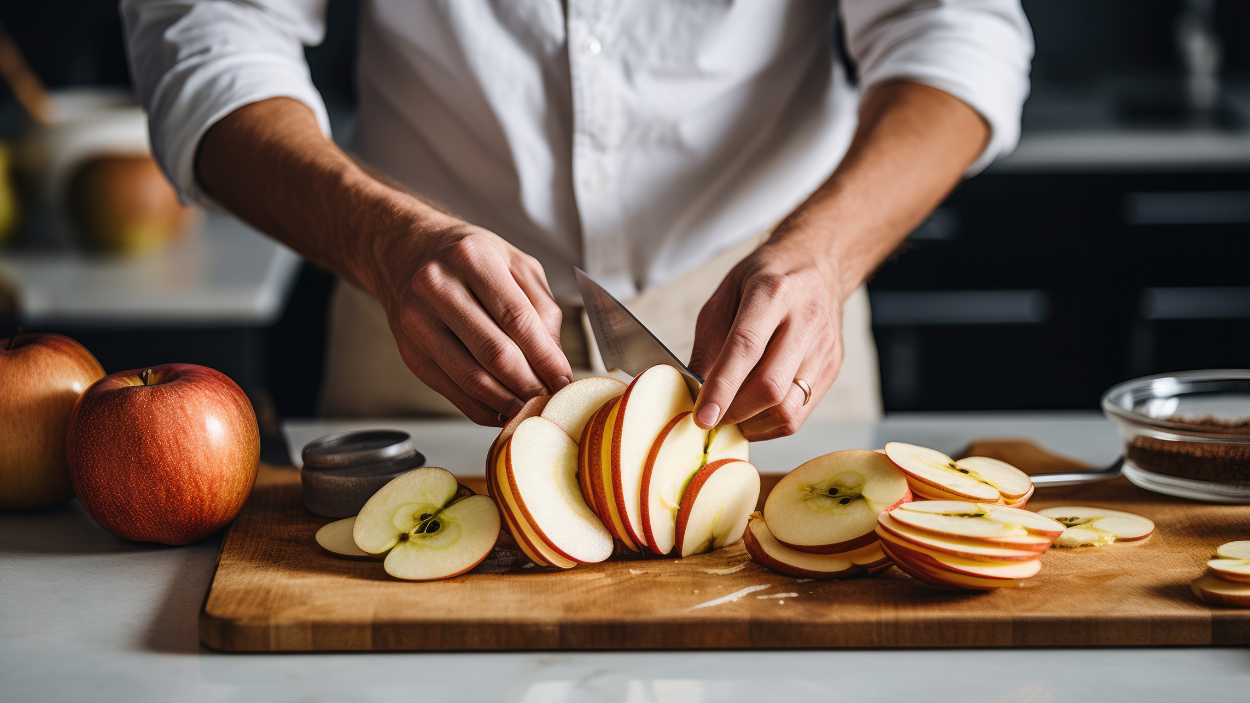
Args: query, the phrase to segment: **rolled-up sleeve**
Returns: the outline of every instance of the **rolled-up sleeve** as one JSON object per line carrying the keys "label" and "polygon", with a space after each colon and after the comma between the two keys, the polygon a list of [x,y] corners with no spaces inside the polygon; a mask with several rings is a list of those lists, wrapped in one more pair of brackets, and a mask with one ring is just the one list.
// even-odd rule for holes
{"label": "rolled-up sleeve", "polygon": [[302,46],[318,44],[324,38],[324,0],[122,0],[121,9],[127,40],[136,98],[148,111],[151,145],[155,157],[184,201],[216,207],[195,178],[195,158],[200,139],[214,123],[244,105],[275,97],[287,97],[301,101],[313,110],[324,132],[329,135],[329,122],[321,96],[313,85]]}
{"label": "rolled-up sleeve", "polygon": [[967,172],[972,175],[1014,148],[1019,138],[1021,111],[1029,90],[1029,68],[1033,53],[1032,32],[1018,0],[842,0],[849,53],[858,64],[861,86],[865,93],[874,86],[890,80],[907,79],[936,87],[966,102],[988,122],[992,133],[986,149]]}

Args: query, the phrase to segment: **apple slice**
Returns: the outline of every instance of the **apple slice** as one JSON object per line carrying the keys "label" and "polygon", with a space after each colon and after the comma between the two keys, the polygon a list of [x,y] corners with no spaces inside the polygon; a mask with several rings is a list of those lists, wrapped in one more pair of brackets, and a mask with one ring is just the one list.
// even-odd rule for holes
{"label": "apple slice", "polygon": [[510,506],[503,498],[498,481],[498,474],[502,467],[502,456],[497,454],[496,464],[491,467],[486,476],[488,492],[495,500],[500,513],[503,524],[503,528],[525,555],[538,566],[547,567],[552,565],[530,541],[512,515]]}
{"label": "apple slice", "polygon": [[907,475],[914,485],[923,484],[963,498],[993,503],[1001,499],[1005,502],[1015,501],[1027,494],[1033,483],[1028,475],[1007,463],[994,459],[982,457],[972,457],[956,462],[946,455],[938,451],[904,443],[892,442],[885,446],[886,455]]}
{"label": "apple slice", "polygon": [[1034,554],[1031,559],[1024,561],[988,561],[960,558],[922,547],[902,539],[884,530],[880,534],[884,547],[910,561],[937,572],[950,572],[962,575],[1001,580],[1017,580],[1030,578],[1040,571],[1040,555]]}
{"label": "apple slice", "polygon": [[591,418],[607,401],[622,395],[627,387],[622,381],[609,377],[587,377],[573,382],[554,394],[541,412],[541,416],[552,421],[567,433],[576,442],[580,442],[585,426]]}
{"label": "apple slice", "polygon": [[1025,509],[1026,505],[1033,495],[1035,491],[1035,486],[1032,486],[1026,494],[1013,502],[1009,501],[1005,502],[1006,507],[1010,507],[1020,509]]}
{"label": "apple slice", "polygon": [[884,532],[915,546],[950,556],[964,559],[1006,562],[1026,561],[1038,558],[1052,543],[1049,539],[1038,537],[1024,537],[1020,539],[1031,539],[1034,543],[1009,546],[993,546],[976,541],[939,537],[913,529],[894,519],[891,513],[883,513],[878,518],[877,532],[880,537]]}
{"label": "apple slice", "polygon": [[1223,605],[1233,606],[1250,607],[1250,583],[1242,583],[1227,581],[1213,574],[1206,574],[1191,583],[1191,588],[1195,595],[1208,602]]}
{"label": "apple slice", "polygon": [[781,543],[795,550],[820,554],[838,553],[861,547],[876,540],[877,516],[911,499],[907,479],[886,456],[868,450],[844,450],[825,455],[804,463],[782,478],[767,497],[763,513],[771,533]]}
{"label": "apple slice", "polygon": [[749,443],[740,430],[739,425],[719,425],[711,429],[708,434],[705,463],[731,458],[746,461],[750,461]]}
{"label": "apple slice", "polygon": [[376,556],[360,549],[356,544],[353,538],[353,528],[357,517],[354,516],[329,523],[320,528],[314,537],[320,546],[330,552],[344,556],[361,557],[367,557]]}
{"label": "apple slice", "polygon": [[598,563],[611,556],[613,547],[612,536],[587,505],[581,493],[577,477],[577,443],[553,421],[540,417],[522,421],[505,448],[505,462],[510,493],[520,514],[544,543],[561,556],[580,563]]}
{"label": "apple slice", "polygon": [[1151,520],[1133,513],[1101,508],[1078,506],[1061,506],[1040,510],[1038,514],[1055,520],[1067,528],[1055,541],[1055,547],[1103,546],[1116,541],[1135,541],[1147,538],[1154,532],[1155,526]]}
{"label": "apple slice", "polygon": [[732,459],[724,459],[706,465],[695,474],[682,497],[676,523],[675,536],[676,549],[683,558],[695,554],[717,550],[742,538],[750,515],[758,501],[760,488],[760,477],[757,469],[748,462]]}
{"label": "apple slice", "polygon": [[1222,544],[1216,551],[1216,556],[1231,559],[1250,560],[1250,541],[1236,541]]}
{"label": "apple slice", "polygon": [[515,431],[518,426],[525,420],[541,414],[553,396],[547,395],[532,398],[524,404],[520,411],[507,422],[489,449],[486,460],[486,473],[488,477],[496,463],[498,452]]}
{"label": "apple slice", "polygon": [[896,566],[914,578],[935,587],[947,589],[961,589],[990,590],[1023,586],[1023,580],[1012,580],[992,579],[934,570],[910,560],[891,547],[891,543],[881,542],[881,548],[894,562]]}
{"label": "apple slice", "polygon": [[694,424],[693,412],[683,412],[672,419],[661,431],[651,449],[643,472],[640,499],[641,515],[646,546],[657,554],[668,554],[675,546],[675,529],[681,498],[692,478],[705,464],[708,432]]}
{"label": "apple slice", "polygon": [[1064,528],[1060,523],[1032,512],[1003,506],[956,501],[919,501],[901,505],[891,516],[896,520],[914,529],[941,537],[996,543],[1010,544],[1030,535],[1042,537],[1052,541],[1062,533]]}
{"label": "apple slice", "polygon": [[1221,558],[1207,561],[1212,573],[1227,581],[1250,583],[1250,560]]}
{"label": "apple slice", "polygon": [[449,471],[435,467],[422,467],[397,477],[377,491],[366,503],[352,526],[353,540],[362,551],[372,554],[387,553],[384,567],[388,574],[400,579],[424,581],[448,578],[468,572],[488,556],[498,538],[500,527],[499,514],[494,502],[486,496],[461,497],[461,487]]}
{"label": "apple slice", "polygon": [[541,539],[533,525],[528,522],[517,504],[507,472],[507,459],[512,440],[510,438],[499,453],[495,474],[495,485],[500,494],[500,503],[509,523],[517,528],[517,532],[512,535],[524,547],[527,554],[536,554],[548,565],[563,569],[573,568],[579,563],[562,555]]}
{"label": "apple slice", "polygon": [[751,514],[744,536],[744,545],[754,561],[770,569],[801,578],[826,579],[847,578],[865,573],[869,567],[852,559],[852,555],[859,556],[861,562],[865,561],[865,553],[872,566],[880,566],[883,559],[889,559],[880,550],[879,546],[874,544],[849,552],[837,554],[813,554],[792,549],[777,541],[770,532],[762,515],[758,512]]}
{"label": "apple slice", "polygon": [[656,365],[645,370],[629,384],[609,422],[612,432],[610,450],[612,485],[611,491],[625,534],[634,545],[645,545],[641,509],[641,493],[642,477],[649,453],[660,433],[673,417],[693,410],[693,400],[683,377],[672,365]]}
{"label": "apple slice", "polygon": [[592,446],[589,453],[592,461],[595,454],[599,457],[596,471],[593,467],[590,478],[601,520],[618,543],[629,552],[640,552],[642,545],[633,541],[625,525],[625,520],[618,508],[618,503],[615,497],[612,467],[612,440],[621,398],[613,401],[611,407],[603,417],[595,421],[595,427],[602,429],[592,433]]}

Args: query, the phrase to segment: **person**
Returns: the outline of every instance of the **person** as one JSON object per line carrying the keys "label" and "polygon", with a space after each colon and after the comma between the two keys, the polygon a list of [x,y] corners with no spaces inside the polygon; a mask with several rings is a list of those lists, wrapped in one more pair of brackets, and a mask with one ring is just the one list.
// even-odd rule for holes
{"label": "person", "polygon": [[1018,0],[747,0],[697,3],[632,0],[371,0],[361,8],[358,115],[348,155],[331,142],[326,112],[301,51],[324,36],[324,0],[122,0],[136,95],[149,112],[153,153],[184,200],[225,209],[343,278],[332,302],[323,413],[381,415],[458,411],[479,424],[500,425],[534,395],[557,391],[597,363],[571,270],[578,264],[631,309],[706,379],[694,406],[699,426],[738,422],[749,440],[791,435],[813,412],[862,418],[881,413],[864,282],[959,181],[1014,147],[1027,88],[1033,38]]}

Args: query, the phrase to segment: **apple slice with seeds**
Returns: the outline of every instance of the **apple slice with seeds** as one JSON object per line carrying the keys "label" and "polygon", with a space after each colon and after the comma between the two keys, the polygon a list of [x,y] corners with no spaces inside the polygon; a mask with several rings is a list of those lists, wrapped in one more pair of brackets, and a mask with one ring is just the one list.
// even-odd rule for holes
{"label": "apple slice with seeds", "polygon": [[876,540],[877,516],[911,499],[907,478],[885,456],[870,450],[844,450],[825,455],[804,463],[782,478],[767,497],[763,513],[772,535],[781,543],[793,549],[810,553],[829,554],[859,548]]}
{"label": "apple slice with seeds", "polygon": [[949,572],[961,575],[1000,580],[1018,580],[1030,578],[1041,570],[1040,555],[1034,554],[1031,559],[1024,561],[989,561],[966,559],[945,554],[916,545],[883,530],[880,534],[885,547],[889,549],[891,553],[900,555],[909,561],[941,573]]}
{"label": "apple slice with seeds", "polygon": [[989,542],[1009,543],[1025,536],[1034,535],[1052,540],[1060,535],[1064,528],[1060,523],[1033,512],[1003,506],[955,501],[918,501],[900,506],[891,516],[896,520],[915,529],[942,537]]}
{"label": "apple slice with seeds", "polygon": [[708,464],[699,470],[691,480],[682,498],[677,517],[675,535],[676,549],[682,558],[695,554],[717,550],[742,538],[750,515],[758,501],[760,488],[760,477],[757,469],[748,462],[732,459],[725,459]]}
{"label": "apple slice with seeds", "polygon": [[622,396],[627,386],[622,381],[609,377],[588,377],[574,381],[553,395],[542,411],[541,416],[552,421],[562,429],[576,442],[580,442],[585,426],[591,418],[607,401]]}
{"label": "apple slice with seeds", "polygon": [[354,516],[329,523],[320,528],[316,534],[315,539],[321,547],[333,553],[344,556],[359,557],[373,557],[377,556],[359,549],[353,538],[353,528],[357,517]]}
{"label": "apple slice with seeds", "polygon": [[615,514],[619,517],[629,542],[635,545],[645,545],[641,511],[641,494],[642,476],[650,450],[664,427],[677,415],[693,410],[693,399],[683,377],[675,367],[662,364],[647,368],[629,384],[610,420],[611,432],[610,456],[612,485],[611,492],[615,502]]}
{"label": "apple slice with seeds", "polygon": [[401,579],[422,581],[448,578],[468,572],[488,556],[498,538],[500,527],[499,514],[494,502],[486,496],[459,497],[461,487],[450,472],[437,467],[423,467],[408,472],[394,479],[377,491],[366,503],[352,526],[353,540],[361,550],[371,554],[386,553],[385,568],[388,574]]}
{"label": "apple slice with seeds", "polygon": [[1155,524],[1149,519],[1132,513],[1102,508],[1079,506],[1061,506],[1040,510],[1038,514],[1056,521],[1068,528],[1055,541],[1055,547],[1103,546],[1118,541],[1135,541],[1147,538],[1154,532]]}
{"label": "apple slice with seeds", "polygon": [[885,446],[885,453],[895,465],[906,474],[913,485],[923,484],[963,498],[990,503],[999,501],[1012,502],[1026,495],[1033,484],[1028,475],[1007,463],[984,457],[970,457],[957,462],[938,451],[904,443],[892,442]]}
{"label": "apple slice with seeds", "polygon": [[519,509],[520,517],[532,527],[537,537],[558,554],[573,561],[584,563],[598,563],[611,556],[613,547],[612,537],[597,516],[590,510],[581,494],[577,476],[577,443],[553,421],[540,417],[527,419],[518,427],[504,450],[506,473],[513,505]]}
{"label": "apple slice with seeds", "polygon": [[1228,581],[1213,574],[1207,573],[1191,583],[1191,588],[1195,595],[1204,600],[1211,603],[1230,606],[1250,607],[1250,583],[1241,583]]}
{"label": "apple slice with seeds", "polygon": [[1041,537],[1032,537],[1033,543],[1028,545],[994,546],[975,541],[940,537],[913,529],[894,519],[891,513],[884,513],[878,517],[877,532],[879,536],[885,532],[916,546],[954,557],[975,560],[1010,562],[1037,559],[1051,544],[1051,540]]}

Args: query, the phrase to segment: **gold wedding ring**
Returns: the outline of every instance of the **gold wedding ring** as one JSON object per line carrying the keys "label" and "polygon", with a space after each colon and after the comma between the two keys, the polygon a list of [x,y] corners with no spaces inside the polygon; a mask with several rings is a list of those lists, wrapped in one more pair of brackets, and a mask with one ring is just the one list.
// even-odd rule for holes
{"label": "gold wedding ring", "polygon": [[804,392],[804,400],[802,404],[804,407],[809,403],[812,394],[812,390],[808,383],[802,379],[796,378],[792,381],[796,385]]}

